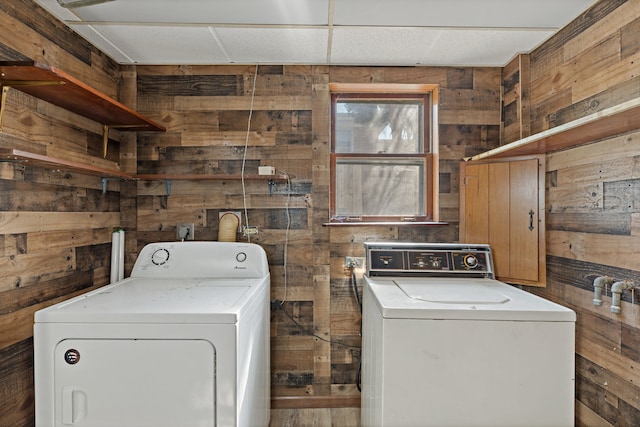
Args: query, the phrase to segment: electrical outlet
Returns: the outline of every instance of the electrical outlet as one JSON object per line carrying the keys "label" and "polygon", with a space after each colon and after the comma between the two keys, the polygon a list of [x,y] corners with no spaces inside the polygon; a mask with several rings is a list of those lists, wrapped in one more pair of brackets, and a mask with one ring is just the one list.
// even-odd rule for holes
{"label": "electrical outlet", "polygon": [[244,229],[243,233],[245,236],[252,235],[257,235],[258,233],[258,227],[256,226],[245,226]]}
{"label": "electrical outlet", "polygon": [[176,227],[176,239],[180,241],[185,240],[194,240],[194,223],[178,223]]}
{"label": "electrical outlet", "polygon": [[364,257],[356,257],[346,256],[345,259],[344,267],[347,268],[363,268],[364,266]]}

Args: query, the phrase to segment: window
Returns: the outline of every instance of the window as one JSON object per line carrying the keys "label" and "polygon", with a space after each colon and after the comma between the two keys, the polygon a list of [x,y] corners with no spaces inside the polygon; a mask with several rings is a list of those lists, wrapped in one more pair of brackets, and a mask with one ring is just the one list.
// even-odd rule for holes
{"label": "window", "polygon": [[331,223],[358,222],[437,221],[438,174],[437,135],[437,86],[433,85],[347,84],[331,84],[330,88],[332,96],[331,185]]}

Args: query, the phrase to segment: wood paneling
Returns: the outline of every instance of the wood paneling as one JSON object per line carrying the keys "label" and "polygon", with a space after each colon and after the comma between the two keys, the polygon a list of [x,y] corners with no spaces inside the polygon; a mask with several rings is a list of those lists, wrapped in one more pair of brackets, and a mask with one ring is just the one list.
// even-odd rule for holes
{"label": "wood paneling", "polygon": [[[138,183],[138,230],[149,234],[138,233],[139,247],[148,239],[173,239],[175,222],[196,222],[196,239],[205,238],[217,229],[218,212],[226,209],[243,210],[246,199],[249,224],[258,226],[260,233],[250,239],[266,248],[272,273],[272,298],[287,301],[272,315],[272,391],[274,397],[302,397],[360,396],[354,384],[359,358],[360,311],[353,294],[349,272],[344,269],[344,256],[364,256],[363,242],[374,239],[457,241],[458,161],[463,154],[497,146],[500,132],[500,69],[377,68],[329,67],[258,67],[250,130],[247,134],[249,110],[255,67],[189,67],[176,72],[175,67],[138,67],[138,109],[167,127],[171,135],[143,134],[138,155],[138,172],[187,173],[208,171],[237,174],[243,163],[250,174],[260,165],[271,165],[291,176],[291,197],[287,199],[287,184],[279,183],[270,193],[266,183],[248,183],[244,195],[240,182],[175,182],[168,198],[160,183]],[[441,207],[449,226],[434,229],[417,227],[325,227],[329,213],[329,153],[330,107],[329,82],[359,83],[372,81],[383,83],[440,83],[443,100],[439,112],[447,117],[440,125],[441,139]],[[211,93],[210,83],[220,78],[229,83],[228,96]],[[361,291],[362,271],[357,271],[357,282]],[[288,236],[287,257],[285,261],[284,246]],[[311,334],[314,339],[298,339]],[[288,218],[284,204],[289,204]]]}
{"label": "wood paneling", "polygon": [[[175,222],[195,222],[197,239],[212,240],[217,237],[217,214],[227,209],[242,210],[247,199],[248,222],[261,230],[252,240],[266,247],[272,274],[272,298],[286,301],[282,308],[272,312],[272,396],[300,399],[313,395],[314,402],[357,401],[359,395],[353,384],[359,354],[358,311],[343,264],[344,256],[363,256],[362,243],[369,240],[454,241],[458,239],[458,160],[495,147],[521,134],[535,133],[638,96],[638,86],[640,7],[635,1],[603,0],[528,56],[501,68],[398,67],[260,66],[253,89],[255,66],[118,66],[28,0],[16,0],[0,6],[0,22],[7,31],[0,32],[0,60],[37,60],[57,67],[137,110],[169,129],[167,134],[142,133],[135,136],[113,132],[108,161],[117,162],[129,173],[191,173],[201,171],[235,172],[242,166],[245,142],[248,146],[245,166],[251,174],[261,164],[288,172],[292,179],[291,198],[281,182],[271,190],[265,182],[247,182],[245,195],[240,181],[174,181],[170,197],[161,182],[109,182],[107,194],[102,196],[100,178],[16,164],[0,164],[0,264],[4,273],[0,287],[0,393],[3,398],[0,420],[8,425],[33,426],[31,339],[33,311],[107,282],[111,228],[123,226],[127,231],[127,269],[144,243],[175,238]],[[534,292],[570,306],[578,311],[577,425],[639,425],[637,397],[638,303],[625,291],[620,315],[611,314],[607,306],[592,306],[592,279],[603,274],[640,281],[636,259],[638,229],[638,134],[631,134],[547,156],[548,287]],[[415,83],[440,85],[440,219],[451,223],[446,227],[325,227],[329,206],[329,83]],[[24,94],[10,92],[0,147],[86,162],[101,155],[100,125]],[[252,92],[255,96],[250,132],[246,134]],[[286,233],[286,203],[291,207],[291,230]],[[288,237],[286,263],[284,246]]]}
{"label": "wood paneling", "polygon": [[[109,182],[107,194],[103,194],[100,176],[89,176],[82,173],[62,171],[52,165],[49,169],[28,164],[2,163],[0,177],[0,394],[0,426],[34,426],[33,347],[33,316],[35,311],[107,283],[109,279],[109,262],[111,231],[121,225],[120,183]],[[57,67],[112,97],[117,96],[119,75],[118,66],[30,0],[17,0],[0,4],[0,22],[3,29],[0,36],[0,60],[33,60]],[[117,131],[111,134],[113,149],[107,160],[101,158],[102,132],[100,124],[15,90],[10,89],[4,118],[5,126],[0,136],[0,149],[18,149],[91,165],[110,167],[118,161],[117,149],[120,136]]]}
{"label": "wood paneling", "polygon": [[[640,267],[636,259],[639,245],[636,221],[639,211],[640,184],[638,180],[639,132],[634,132],[596,142],[587,136],[580,147],[547,154],[547,290],[530,290],[571,307],[577,312],[576,347],[576,426],[616,426],[640,424],[640,411],[637,366],[640,343],[637,337],[640,308],[637,297],[629,290],[622,294],[622,314],[610,313],[610,290],[606,290],[602,307],[593,305],[593,279],[603,275],[640,284]],[[638,65],[640,4],[632,1],[602,0],[579,18],[530,54],[531,78],[531,126],[534,133],[578,119],[638,97]]]}

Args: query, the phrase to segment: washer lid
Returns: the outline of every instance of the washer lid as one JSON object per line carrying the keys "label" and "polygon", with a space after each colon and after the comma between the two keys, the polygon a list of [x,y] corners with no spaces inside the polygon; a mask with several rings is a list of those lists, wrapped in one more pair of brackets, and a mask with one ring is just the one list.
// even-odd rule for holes
{"label": "washer lid", "polygon": [[[268,279],[184,279],[130,278],[82,295],[36,312],[35,322],[76,323],[235,323],[255,300],[262,289],[268,285]],[[267,299],[261,303],[268,304]]]}
{"label": "washer lid", "polygon": [[435,282],[427,284],[423,283],[408,282],[401,279],[397,279],[393,281],[409,298],[431,302],[445,304],[504,304],[510,301],[509,297],[505,295],[497,289],[484,286],[479,286],[476,282],[464,281],[460,281],[454,286],[440,282]]}
{"label": "washer lid", "polygon": [[560,321],[575,322],[576,317],[575,312],[570,309],[502,282],[492,279],[466,278],[404,277],[373,277],[365,276],[365,304],[376,304],[384,319],[394,319],[475,320],[496,321]]}

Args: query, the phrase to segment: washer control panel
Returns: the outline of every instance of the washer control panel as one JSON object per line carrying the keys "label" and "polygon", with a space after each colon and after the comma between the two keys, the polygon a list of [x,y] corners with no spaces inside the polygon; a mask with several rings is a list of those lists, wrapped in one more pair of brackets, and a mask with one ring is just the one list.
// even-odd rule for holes
{"label": "washer control panel", "polygon": [[486,245],[420,244],[413,244],[373,243],[366,243],[367,275],[408,275],[453,276],[463,274],[481,277],[493,277],[492,261],[490,248]]}

